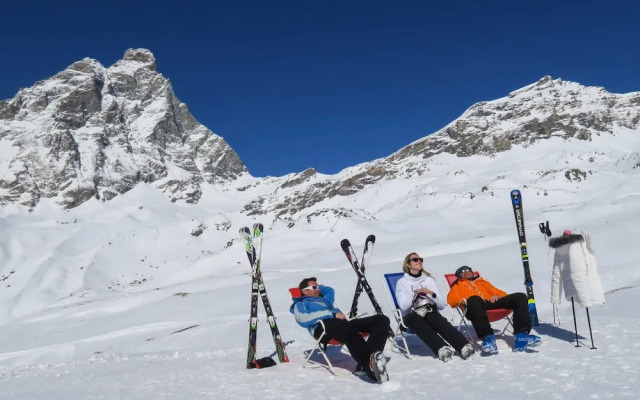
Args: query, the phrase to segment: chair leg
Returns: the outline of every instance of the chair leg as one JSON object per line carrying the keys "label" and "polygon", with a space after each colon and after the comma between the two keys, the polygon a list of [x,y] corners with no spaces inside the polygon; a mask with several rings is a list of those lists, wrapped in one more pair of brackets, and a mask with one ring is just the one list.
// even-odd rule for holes
{"label": "chair leg", "polygon": [[478,345],[471,332],[471,330],[468,324],[467,323],[463,313],[457,308],[456,309],[460,317],[457,323],[457,329],[460,331],[463,324],[465,327],[466,333],[462,333],[477,351],[480,351],[481,349]]}
{"label": "chair leg", "polygon": [[[394,348],[398,349],[398,351],[403,353],[408,359],[413,359],[413,357],[409,350],[408,344],[403,329],[408,329],[404,323],[402,316],[402,312],[397,308],[393,310],[393,314],[396,321],[396,328],[393,333],[393,337],[390,338]],[[399,335],[402,343],[402,346],[397,343],[398,339]]]}
{"label": "chair leg", "polygon": [[315,361],[311,360],[312,355],[317,351],[319,352],[326,361],[328,370],[334,375],[338,375],[334,372],[333,366],[325,352],[322,348],[323,344],[321,342],[325,335],[324,331],[321,336],[316,339],[316,346],[309,353],[306,359],[307,362],[313,364],[319,364]]}
{"label": "chair leg", "polygon": [[510,326],[512,334],[514,331],[513,324],[512,320],[510,316],[508,316],[504,318],[507,319],[507,322],[502,330],[499,334],[500,335],[504,335],[509,329]]}
{"label": "chair leg", "polygon": [[[477,342],[474,338],[474,335],[472,335],[471,330],[464,317],[460,319],[463,325],[464,324],[466,331],[466,336],[468,340],[477,351],[481,350],[480,346],[478,346]],[[461,325],[458,326],[458,327],[459,331]]]}
{"label": "chair leg", "polygon": [[[412,359],[413,359],[413,357],[409,349],[404,332],[402,330],[400,325],[398,325],[398,327],[394,333],[394,335],[392,339],[392,343],[394,347],[398,349],[400,352],[404,353],[407,358]],[[398,338],[398,334],[400,337],[401,342],[402,340],[402,346],[400,346],[397,342]]]}

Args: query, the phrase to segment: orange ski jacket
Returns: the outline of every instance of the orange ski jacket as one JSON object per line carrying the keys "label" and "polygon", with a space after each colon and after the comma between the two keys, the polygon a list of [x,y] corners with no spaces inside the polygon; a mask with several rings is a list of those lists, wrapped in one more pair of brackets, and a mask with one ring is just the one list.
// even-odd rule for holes
{"label": "orange ski jacket", "polygon": [[457,307],[461,301],[475,295],[480,297],[484,300],[489,300],[491,296],[496,295],[503,298],[507,293],[495,287],[488,281],[480,277],[473,280],[463,279],[457,279],[453,284],[447,296],[447,303],[453,308]]}

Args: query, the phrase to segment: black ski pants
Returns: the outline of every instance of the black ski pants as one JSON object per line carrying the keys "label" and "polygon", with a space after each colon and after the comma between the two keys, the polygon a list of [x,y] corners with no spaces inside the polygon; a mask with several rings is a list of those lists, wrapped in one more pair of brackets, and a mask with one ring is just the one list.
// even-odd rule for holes
{"label": "black ski pants", "polygon": [[[346,345],[351,355],[361,367],[369,371],[370,354],[384,349],[389,334],[390,326],[390,321],[388,317],[377,313],[376,315],[349,320],[336,318],[323,320],[326,330],[327,338],[333,339]],[[322,334],[322,326],[318,325],[313,335],[317,338]],[[369,333],[368,339],[364,339],[359,332],[364,332]]]}
{"label": "black ski pants", "polygon": [[420,338],[431,350],[437,356],[440,349],[448,343],[458,352],[469,342],[460,331],[455,327],[444,317],[438,312],[427,313],[423,318],[413,312],[409,312],[403,319],[406,326],[417,334]]}
{"label": "black ski pants", "polygon": [[506,309],[513,310],[513,316],[514,334],[521,333],[529,333],[531,329],[531,321],[529,313],[527,296],[523,293],[512,293],[499,299],[493,303],[484,300],[478,296],[472,296],[467,299],[467,304],[465,316],[472,324],[478,337],[482,338],[487,335],[494,333],[486,313],[487,310],[496,309]]}

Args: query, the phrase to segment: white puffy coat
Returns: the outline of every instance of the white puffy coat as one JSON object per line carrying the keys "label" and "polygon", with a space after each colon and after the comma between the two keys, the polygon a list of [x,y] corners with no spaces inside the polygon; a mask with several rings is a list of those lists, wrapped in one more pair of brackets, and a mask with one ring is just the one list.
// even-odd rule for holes
{"label": "white puffy coat", "polygon": [[562,236],[550,239],[549,246],[555,249],[551,283],[551,303],[559,304],[561,300],[563,287],[565,294],[565,299],[570,300],[572,296],[576,302],[584,307],[604,304],[605,297],[598,271],[597,262],[591,244],[590,236],[584,231],[574,227],[570,234],[566,233]]}
{"label": "white puffy coat", "polygon": [[[413,277],[405,272],[403,277],[398,280],[396,284],[396,297],[400,308],[404,315],[411,311],[411,307],[429,303],[434,304],[440,310],[444,309],[446,305],[446,297],[443,297],[440,293],[435,279],[430,276],[423,274],[418,277]],[[431,296],[424,298],[416,299],[414,296],[414,291],[420,288],[426,288],[432,291],[435,295],[435,297]]]}

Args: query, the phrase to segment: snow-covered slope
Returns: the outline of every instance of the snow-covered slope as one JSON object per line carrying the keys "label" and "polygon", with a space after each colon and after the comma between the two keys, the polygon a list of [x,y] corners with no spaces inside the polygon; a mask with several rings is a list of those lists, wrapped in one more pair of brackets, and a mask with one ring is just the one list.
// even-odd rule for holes
{"label": "snow-covered slope", "polygon": [[[479,393],[491,398],[582,398],[596,394],[600,398],[635,398],[640,367],[636,333],[640,326],[640,316],[627,306],[640,299],[640,259],[633,249],[640,237],[632,218],[640,211],[640,194],[636,188],[637,170],[622,160],[604,158],[594,162],[602,172],[587,174],[585,180],[569,180],[562,175],[536,176],[539,164],[554,170],[583,156],[582,151],[557,149],[552,140],[492,157],[476,156],[461,159],[445,153],[432,158],[431,175],[378,182],[349,198],[327,200],[320,211],[287,221],[273,214],[253,219],[236,211],[234,205],[247,201],[247,192],[205,192],[200,204],[174,204],[150,185],[142,185],[106,203],[93,199],[71,210],[62,211],[52,202],[43,202],[32,210],[16,205],[1,208],[0,231],[1,326],[0,380],[4,389],[0,398],[61,399],[70,397],[140,399],[162,396],[175,399],[244,398],[258,389],[264,399],[297,398],[301,392],[335,390],[338,398],[361,396],[392,398],[422,394],[437,398],[475,398]],[[403,255],[414,250],[426,258],[426,267],[438,277],[462,264],[472,265],[500,287],[510,291],[523,290],[523,275],[509,193],[515,187],[522,188],[534,286],[542,325],[536,330],[547,342],[534,354],[511,354],[509,337],[499,340],[501,355],[443,364],[415,339],[410,342],[418,358],[411,361],[387,348],[391,382],[378,387],[354,377],[333,377],[323,369],[304,367],[304,352],[312,347],[312,340],[290,315],[287,289],[311,274],[337,289],[337,301],[346,308],[355,287],[355,276],[337,244],[347,236],[359,251],[366,234],[376,234],[377,242],[368,276],[385,312],[390,313],[381,274],[399,270]],[[597,350],[574,347],[570,303],[561,304],[561,326],[554,326],[549,302],[550,253],[536,223],[549,220],[555,235],[566,226],[581,226],[593,236],[608,304],[590,309]],[[258,371],[243,369],[248,329],[249,268],[237,231],[257,219],[266,224],[262,265],[267,287],[292,363]],[[273,346],[263,314],[259,326],[259,356],[273,355]],[[351,359],[332,350],[339,369],[346,374],[353,367]],[[589,343],[584,310],[578,309],[578,327],[584,343]],[[625,139],[625,146],[637,146],[633,131]],[[492,382],[471,390],[468,382]],[[365,296],[360,309],[372,311]],[[508,176],[493,180],[498,170]]]}

